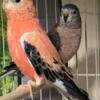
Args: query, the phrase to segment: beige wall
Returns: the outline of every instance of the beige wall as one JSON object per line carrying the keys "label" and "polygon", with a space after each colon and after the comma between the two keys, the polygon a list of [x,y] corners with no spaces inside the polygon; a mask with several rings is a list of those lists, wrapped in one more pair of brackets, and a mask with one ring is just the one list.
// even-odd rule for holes
{"label": "beige wall", "polygon": [[[80,86],[88,91],[91,97],[91,100],[100,100],[100,68],[100,28],[99,30],[100,24],[100,0],[62,0],[63,2],[63,4],[68,3],[72,3],[77,5],[78,6],[81,13],[82,21],[82,39],[80,47],[77,54],[77,60],[75,55],[69,63],[72,68],[73,68],[75,73],[76,73],[77,77],[75,77],[76,81]],[[85,27],[85,21],[86,23],[86,29]],[[86,33],[85,31],[86,30]]]}

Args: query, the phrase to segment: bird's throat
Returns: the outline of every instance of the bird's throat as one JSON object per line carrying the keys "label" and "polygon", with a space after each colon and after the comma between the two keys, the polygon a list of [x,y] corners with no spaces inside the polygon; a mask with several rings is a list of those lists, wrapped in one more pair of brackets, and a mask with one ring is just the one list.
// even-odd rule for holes
{"label": "bird's throat", "polygon": [[14,18],[10,18],[10,20],[8,22],[8,35],[10,31],[10,34],[14,35],[13,36],[17,34],[17,37],[19,37],[23,34],[27,32],[31,32],[35,30],[36,30],[41,27],[41,26],[37,17],[27,17],[29,16],[25,17],[24,15],[22,16],[18,16]]}

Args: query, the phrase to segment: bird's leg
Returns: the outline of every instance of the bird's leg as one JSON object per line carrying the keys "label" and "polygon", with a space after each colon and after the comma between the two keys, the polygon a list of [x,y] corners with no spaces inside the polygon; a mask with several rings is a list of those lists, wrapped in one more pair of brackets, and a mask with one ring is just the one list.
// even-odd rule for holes
{"label": "bird's leg", "polygon": [[31,100],[33,100],[33,89],[31,88],[34,88],[36,84],[36,83],[31,80],[30,79],[27,83],[29,88],[29,92],[30,94]]}
{"label": "bird's leg", "polygon": [[29,87],[30,97],[31,95],[31,100],[33,100],[33,92],[34,92],[41,89],[44,85],[45,83],[45,79],[44,78],[40,78],[35,81],[29,80],[27,83]]}

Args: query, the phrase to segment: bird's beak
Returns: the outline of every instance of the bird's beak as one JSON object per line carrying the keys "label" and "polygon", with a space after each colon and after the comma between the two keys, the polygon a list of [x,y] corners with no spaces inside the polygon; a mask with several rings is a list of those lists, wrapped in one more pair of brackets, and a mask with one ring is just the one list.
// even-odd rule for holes
{"label": "bird's beak", "polygon": [[67,20],[69,15],[66,11],[63,15],[65,23]]}

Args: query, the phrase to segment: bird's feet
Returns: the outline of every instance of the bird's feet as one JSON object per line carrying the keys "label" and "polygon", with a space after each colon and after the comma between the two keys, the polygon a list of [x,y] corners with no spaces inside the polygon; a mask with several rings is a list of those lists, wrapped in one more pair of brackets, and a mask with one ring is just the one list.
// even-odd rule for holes
{"label": "bird's feet", "polygon": [[33,89],[35,92],[36,88],[36,83],[34,81],[30,80],[27,82],[28,88],[29,86],[29,91],[31,99],[32,100],[33,100]]}
{"label": "bird's feet", "polygon": [[45,79],[44,78],[40,78],[36,81],[29,80],[27,83],[29,87],[29,89],[31,100],[33,100],[33,93],[34,93],[42,88],[43,88],[43,87],[45,84]]}

